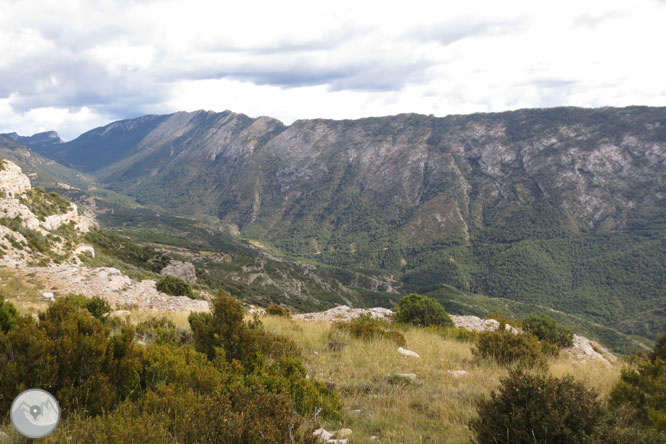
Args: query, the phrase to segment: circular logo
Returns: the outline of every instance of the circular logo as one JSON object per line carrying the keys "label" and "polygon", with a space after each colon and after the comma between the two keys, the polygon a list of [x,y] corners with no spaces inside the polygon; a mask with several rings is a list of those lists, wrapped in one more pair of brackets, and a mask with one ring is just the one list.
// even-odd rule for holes
{"label": "circular logo", "polygon": [[60,419],[60,409],[57,400],[47,391],[40,389],[29,389],[19,394],[13,401],[10,411],[10,415],[11,421],[18,432],[29,438],[40,438],[45,436],[52,432],[56,427]]}

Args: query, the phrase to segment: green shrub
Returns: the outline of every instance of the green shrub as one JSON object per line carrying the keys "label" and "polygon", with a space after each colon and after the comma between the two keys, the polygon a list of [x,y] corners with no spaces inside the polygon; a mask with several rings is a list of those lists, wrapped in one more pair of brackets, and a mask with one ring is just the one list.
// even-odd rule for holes
{"label": "green shrub", "polygon": [[10,303],[5,301],[3,295],[0,295],[0,331],[6,333],[15,327],[18,315],[15,307]]}
{"label": "green shrub", "polygon": [[136,327],[136,335],[144,342],[153,342],[162,345],[170,345],[175,346],[182,342],[184,335],[181,335],[178,331],[175,324],[170,320],[164,317],[159,318],[150,318],[139,323]]}
{"label": "green shrub", "polygon": [[616,409],[628,409],[632,414],[633,419],[631,422],[637,426],[653,428],[666,434],[666,334],[661,334],[652,352],[648,354],[647,358],[638,364],[636,369],[629,368],[623,370],[620,380],[611,392],[609,399],[610,406]]}
{"label": "green shrub", "polygon": [[477,444],[532,444],[536,443],[565,444],[590,443],[594,432],[600,420],[602,411],[595,392],[574,381],[572,377],[556,378],[528,374],[520,371],[511,371],[507,377],[502,379],[498,392],[492,392],[490,398],[478,401],[477,406],[478,417],[470,422],[470,427],[475,434]]}
{"label": "green shrub", "polygon": [[291,316],[291,312],[288,308],[275,304],[271,305],[266,308],[266,313],[270,315],[276,316],[289,317]]}
{"label": "green shrub", "polygon": [[193,298],[193,294],[192,289],[190,284],[183,280],[174,276],[167,275],[162,278],[156,285],[157,290],[164,293],[175,296],[185,296]]}
{"label": "green shrub", "polygon": [[423,326],[437,325],[447,327],[454,327],[453,321],[450,318],[441,304],[432,298],[413,293],[403,297],[398,305],[395,316],[395,321]]}
{"label": "green shrub", "polygon": [[261,352],[273,357],[290,356],[298,356],[301,352],[294,343],[287,338],[264,331],[260,321],[256,319],[250,323],[243,321],[243,312],[241,304],[221,289],[219,294],[211,303],[211,313],[192,313],[188,318],[193,334],[194,343],[197,350],[207,355],[210,360],[214,360],[219,354],[218,349],[224,350],[225,359],[229,362],[235,359],[243,362],[255,354]]}
{"label": "green shrub", "polygon": [[107,301],[99,297],[93,297],[86,302],[85,307],[96,319],[101,319],[111,311],[111,309]]}
{"label": "green shrub", "polygon": [[363,315],[346,322],[336,322],[333,326],[332,332],[340,331],[345,332],[356,338],[367,340],[378,339],[383,338],[394,342],[400,346],[407,344],[403,334],[398,331],[386,328],[386,323],[382,321],[373,318],[369,315]]}
{"label": "green shrub", "polygon": [[520,364],[527,367],[540,366],[545,365],[545,357],[542,352],[542,348],[536,337],[526,334],[514,334],[504,329],[500,329],[496,331],[486,331],[479,334],[477,340],[476,346],[472,351],[475,356],[485,359],[493,360],[502,365]]}
{"label": "green shrub", "polygon": [[137,332],[130,324],[118,324],[112,333],[107,317],[103,321],[93,316],[86,306],[91,300],[77,294],[55,300],[36,322],[32,317],[17,317],[15,325],[6,332],[0,330],[0,411],[6,412],[15,396],[27,387],[44,387],[58,398],[64,415],[61,425],[45,442],[138,443],[178,442],[182,444],[207,443],[255,443],[314,444],[309,418],[317,411],[322,417],[339,418],[341,404],[337,393],[321,382],[307,377],[304,366],[294,358],[277,358],[268,366],[259,350],[270,347],[276,355],[293,353],[292,344],[287,339],[265,333],[259,321],[245,322],[238,302],[221,293],[209,317],[193,315],[191,321],[195,324],[196,344],[204,349],[213,346],[212,359],[188,345],[173,344],[174,324],[164,319],[150,320],[139,324],[140,334],[154,335],[157,343],[140,346],[134,342]]}
{"label": "green shrub", "polygon": [[523,330],[534,335],[543,341],[547,341],[560,347],[569,347],[573,345],[573,332],[570,330],[556,323],[556,321],[545,315],[530,315],[523,323]]}

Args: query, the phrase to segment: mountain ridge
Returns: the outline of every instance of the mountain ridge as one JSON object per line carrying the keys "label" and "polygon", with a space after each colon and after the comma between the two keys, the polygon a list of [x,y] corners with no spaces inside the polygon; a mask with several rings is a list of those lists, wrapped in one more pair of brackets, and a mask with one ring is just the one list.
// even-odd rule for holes
{"label": "mountain ridge", "polygon": [[[260,241],[286,254],[335,266],[380,269],[397,276],[407,288],[427,293],[443,285],[579,313],[606,325],[625,324],[625,331],[649,336],[664,327],[664,316],[659,314],[665,287],[662,264],[666,215],[666,108],[639,107],[588,109],[569,107],[441,117],[407,114],[351,120],[297,120],[289,126],[269,117],[253,118],[228,111],[183,113],[117,122],[91,131],[53,151],[36,150],[44,155],[90,174],[103,187],[175,213],[217,218],[221,224],[238,227],[243,236]],[[635,313],[648,313],[642,326]]]}

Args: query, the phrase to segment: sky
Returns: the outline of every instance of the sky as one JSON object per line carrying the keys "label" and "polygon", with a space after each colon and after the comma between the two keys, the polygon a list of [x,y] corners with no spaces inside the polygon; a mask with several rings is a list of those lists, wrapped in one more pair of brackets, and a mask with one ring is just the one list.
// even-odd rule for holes
{"label": "sky", "polygon": [[300,118],[354,118],[414,112],[439,116],[541,107],[568,106],[594,107],[639,105],[666,106],[666,57],[662,56],[666,33],[666,0],[557,0],[380,1],[247,1],[161,0],[139,1],[84,0],[28,1],[0,0],[0,132],[17,131],[21,136],[54,129],[67,141],[90,129],[120,119],[198,109],[241,112],[253,117],[268,115],[288,124]]}

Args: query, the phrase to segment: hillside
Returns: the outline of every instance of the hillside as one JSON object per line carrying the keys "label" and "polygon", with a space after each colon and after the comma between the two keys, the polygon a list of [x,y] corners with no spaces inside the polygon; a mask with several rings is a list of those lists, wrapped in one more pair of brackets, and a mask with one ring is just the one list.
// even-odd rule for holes
{"label": "hillside", "polygon": [[631,107],[594,109],[560,108],[438,118],[416,114],[354,120],[299,120],[288,126],[266,116],[256,119],[233,113],[193,112],[125,120],[89,131],[71,142],[31,149],[93,177],[99,185],[135,199],[138,203],[210,220],[263,244],[274,253],[353,270],[372,269],[397,279],[400,291],[431,292],[444,286],[563,310],[628,333],[650,338],[666,328],[663,306],[666,302],[666,187],[664,169],[666,158],[666,108]]}

